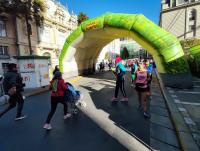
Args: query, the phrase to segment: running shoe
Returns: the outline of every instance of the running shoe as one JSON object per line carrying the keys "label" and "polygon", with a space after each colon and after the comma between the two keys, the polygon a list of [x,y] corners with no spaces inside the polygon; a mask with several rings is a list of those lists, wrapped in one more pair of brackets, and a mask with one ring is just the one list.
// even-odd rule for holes
{"label": "running shoe", "polygon": [[66,116],[65,114],[63,118],[66,119],[71,117],[72,116],[71,113],[67,113]]}
{"label": "running shoe", "polygon": [[145,112],[143,113],[145,114],[143,114],[145,118],[150,118],[151,116],[149,113]]}
{"label": "running shoe", "polygon": [[26,115],[22,115],[17,117],[16,116],[15,121],[21,120],[27,117]]}
{"label": "running shoe", "polygon": [[124,102],[128,102],[128,98],[126,97],[123,98],[119,101]]}
{"label": "running shoe", "polygon": [[44,129],[51,130],[52,128],[52,126],[51,125],[46,123],[43,127]]}
{"label": "running shoe", "polygon": [[118,101],[117,98],[113,97],[111,100],[111,102],[117,102]]}

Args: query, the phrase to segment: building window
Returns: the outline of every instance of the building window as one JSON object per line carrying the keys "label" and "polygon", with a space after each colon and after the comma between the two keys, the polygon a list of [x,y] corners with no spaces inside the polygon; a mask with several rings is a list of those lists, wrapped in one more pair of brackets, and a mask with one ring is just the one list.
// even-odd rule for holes
{"label": "building window", "polygon": [[180,5],[181,4],[188,3],[189,0],[178,0],[178,4]]}
{"label": "building window", "polygon": [[193,9],[189,12],[189,21],[195,21],[196,19],[196,11],[197,10]]}
{"label": "building window", "polygon": [[40,28],[41,34],[41,39],[42,41],[47,43],[51,43],[51,38],[50,31],[50,27],[45,26],[42,28]]}
{"label": "building window", "polygon": [[6,37],[6,25],[4,21],[0,20],[0,37]]}
{"label": "building window", "polygon": [[196,28],[195,29],[195,25],[190,25],[189,27],[189,31],[193,31],[194,32]]}
{"label": "building window", "polygon": [[8,55],[8,46],[0,46],[0,55]]}
{"label": "building window", "polygon": [[8,70],[8,67],[9,63],[2,63],[3,74],[4,72],[5,74]]}

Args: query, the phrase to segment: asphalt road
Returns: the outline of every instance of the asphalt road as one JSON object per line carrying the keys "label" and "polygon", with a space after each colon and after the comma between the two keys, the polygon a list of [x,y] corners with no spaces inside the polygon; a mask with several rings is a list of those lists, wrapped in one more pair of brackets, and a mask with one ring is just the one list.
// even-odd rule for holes
{"label": "asphalt road", "polygon": [[[53,129],[49,132],[48,132],[42,128],[50,107],[50,93],[45,93],[27,98],[24,107],[24,111],[29,117],[21,121],[15,122],[14,119],[16,111],[15,109],[6,114],[5,116],[0,119],[0,151],[41,151],[45,150],[52,151],[64,151],[68,150],[75,151],[109,151],[113,150],[118,151],[126,151],[127,149],[111,136],[109,135],[92,120],[80,111],[78,115],[70,119],[63,120],[63,109],[61,105],[59,105],[55,114],[52,120]],[[138,105],[136,92],[133,87],[130,86],[130,79],[127,75],[126,82],[126,88],[130,103],[126,104],[120,102],[113,104],[110,101],[114,93],[115,80],[113,82],[114,76],[110,73],[106,73],[104,74],[99,74],[81,79],[77,84],[83,93],[89,93],[88,98],[85,94],[84,101],[89,105],[93,104],[96,109],[100,110],[108,115],[108,119],[114,122],[114,124],[124,129],[128,132],[137,137],[149,145],[150,141],[150,123],[148,119],[144,119],[143,114],[136,109]],[[4,107],[0,107],[0,112]]]}

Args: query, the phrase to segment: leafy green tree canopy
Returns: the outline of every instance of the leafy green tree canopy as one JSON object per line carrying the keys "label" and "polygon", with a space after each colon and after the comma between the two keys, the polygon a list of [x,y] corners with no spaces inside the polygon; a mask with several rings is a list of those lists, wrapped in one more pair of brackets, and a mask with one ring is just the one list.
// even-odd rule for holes
{"label": "leafy green tree canopy", "polygon": [[35,19],[37,25],[40,25],[42,23],[45,10],[45,4],[44,0],[0,0],[0,13],[7,13],[12,15],[16,15],[18,17],[26,16],[28,19],[29,20]]}
{"label": "leafy green tree canopy", "polygon": [[80,12],[78,16],[78,25],[82,24],[80,23],[82,22],[89,19],[89,18],[85,13],[81,12]]}

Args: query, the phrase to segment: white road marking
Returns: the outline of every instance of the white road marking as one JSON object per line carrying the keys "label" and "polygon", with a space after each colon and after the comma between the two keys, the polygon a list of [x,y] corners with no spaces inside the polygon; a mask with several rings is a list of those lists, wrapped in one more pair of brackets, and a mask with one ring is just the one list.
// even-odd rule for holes
{"label": "white road marking", "polygon": [[180,104],[191,105],[196,106],[200,106],[200,103],[188,102],[180,102]]}
{"label": "white road marking", "polygon": [[193,94],[200,94],[200,92],[196,92],[188,91],[177,91],[180,93],[184,93],[188,94],[186,93]]}
{"label": "white road marking", "polygon": [[199,85],[195,85],[192,87],[196,88],[200,88],[200,86]]}
{"label": "white road marking", "polygon": [[177,103],[181,103],[180,100],[176,99],[174,99],[174,102]]}
{"label": "white road marking", "polygon": [[174,91],[173,90],[169,90],[169,93],[174,93]]}
{"label": "white road marking", "polygon": [[170,95],[174,98],[177,98],[177,95]]}
{"label": "white road marking", "polygon": [[196,125],[192,119],[188,117],[184,117],[185,122],[190,125]]}
{"label": "white road marking", "polygon": [[178,110],[182,112],[186,112],[186,109],[184,108],[178,107]]}

